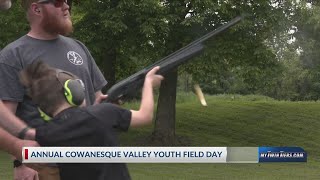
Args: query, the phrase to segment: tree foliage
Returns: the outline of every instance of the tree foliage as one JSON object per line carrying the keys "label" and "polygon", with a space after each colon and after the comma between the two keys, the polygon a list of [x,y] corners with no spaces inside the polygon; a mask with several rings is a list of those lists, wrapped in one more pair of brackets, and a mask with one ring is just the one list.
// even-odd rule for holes
{"label": "tree foliage", "polygon": [[273,39],[277,39],[290,28],[290,9],[287,2],[280,1],[275,8],[272,3],[267,1],[241,2],[235,1],[234,4],[227,3],[224,7],[228,9],[222,9],[216,14],[220,14],[227,12],[225,16],[232,14],[238,14],[245,13],[249,15],[244,22],[218,38],[212,40],[209,44],[208,50],[200,60],[185,68],[194,75],[196,81],[201,82],[203,87],[217,87],[216,89],[212,89],[211,93],[223,93],[227,92],[232,93],[236,92],[249,93],[253,93],[269,84],[279,70],[280,65],[273,48],[269,46],[268,42]]}
{"label": "tree foliage", "polygon": [[10,11],[1,11],[0,14],[0,27],[1,31],[0,36],[0,49],[1,49],[11,42],[15,40],[21,36],[27,33],[29,29],[29,26],[25,17],[25,13],[22,9],[21,5],[19,3],[15,2],[15,4],[14,2]]}
{"label": "tree foliage", "polygon": [[320,97],[320,54],[319,50],[320,46],[320,5],[318,1],[302,1],[299,9],[297,9],[295,16],[296,21],[294,25],[295,29],[293,36],[295,37],[295,41],[292,46],[296,47],[294,50],[299,52],[299,64],[295,67],[300,69],[302,71],[297,71],[298,74],[295,76],[297,81],[296,85],[297,97],[293,100],[318,100]]}

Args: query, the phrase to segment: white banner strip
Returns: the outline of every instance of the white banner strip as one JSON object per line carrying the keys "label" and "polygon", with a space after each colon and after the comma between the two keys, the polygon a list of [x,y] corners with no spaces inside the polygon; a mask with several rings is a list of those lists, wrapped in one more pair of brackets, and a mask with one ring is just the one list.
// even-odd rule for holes
{"label": "white banner strip", "polygon": [[22,153],[23,159],[23,163],[226,163],[227,157],[227,147],[24,147]]}

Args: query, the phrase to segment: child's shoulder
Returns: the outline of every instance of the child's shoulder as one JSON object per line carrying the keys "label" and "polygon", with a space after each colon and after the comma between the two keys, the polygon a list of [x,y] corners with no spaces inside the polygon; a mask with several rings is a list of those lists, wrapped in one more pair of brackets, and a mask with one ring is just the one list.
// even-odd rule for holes
{"label": "child's shoulder", "polygon": [[110,110],[119,108],[121,108],[116,105],[109,103],[99,103],[101,104],[91,105],[86,107],[86,109],[91,110],[99,110],[101,109],[106,110]]}
{"label": "child's shoulder", "polygon": [[122,109],[122,108],[116,105],[109,103],[101,103],[99,104],[87,106],[85,109],[90,113],[93,114],[104,114],[108,113],[108,114],[117,112]]}

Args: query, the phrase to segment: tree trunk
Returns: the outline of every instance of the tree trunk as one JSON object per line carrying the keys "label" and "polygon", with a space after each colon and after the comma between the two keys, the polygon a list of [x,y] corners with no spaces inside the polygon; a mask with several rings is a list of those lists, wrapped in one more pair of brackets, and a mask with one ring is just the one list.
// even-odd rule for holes
{"label": "tree trunk", "polygon": [[108,83],[104,90],[103,88],[103,92],[104,92],[111,87],[116,83],[115,74],[116,56],[116,51],[113,47],[112,49],[108,50],[103,58],[102,65],[102,71],[104,75],[104,76],[108,82]]}
{"label": "tree trunk", "polygon": [[71,15],[72,4],[72,0],[68,0],[67,3],[69,6],[69,12]]}
{"label": "tree trunk", "polygon": [[165,145],[169,146],[170,145],[174,145],[175,141],[175,121],[176,107],[175,109],[176,101],[176,97],[177,77],[178,75],[177,70],[173,70],[165,76],[160,88],[160,95],[159,95],[157,111],[155,123],[155,128],[153,134],[153,141],[157,144]]}
{"label": "tree trunk", "polygon": [[[164,80],[161,85],[155,122],[155,126],[152,138],[154,144],[168,146],[174,145],[176,141],[175,129],[176,111],[176,94],[178,73],[176,69],[167,74],[164,78]],[[170,14],[178,15],[179,20],[178,20],[172,24],[169,22],[170,29],[169,36],[167,39],[165,47],[168,54],[173,52],[172,51],[180,49],[183,46],[182,39],[184,39],[182,32],[186,29],[182,22],[185,20],[186,14],[188,14],[190,10],[191,6],[186,6],[185,1],[176,1],[170,2],[169,0],[169,5],[168,10]],[[180,21],[182,23],[176,23]]]}

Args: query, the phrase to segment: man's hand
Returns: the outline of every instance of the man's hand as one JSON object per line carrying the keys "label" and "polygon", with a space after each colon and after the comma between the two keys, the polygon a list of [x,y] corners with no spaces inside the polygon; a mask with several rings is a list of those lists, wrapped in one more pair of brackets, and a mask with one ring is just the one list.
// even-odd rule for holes
{"label": "man's hand", "polygon": [[14,168],[14,180],[39,180],[38,173],[38,172],[24,165],[21,165],[21,166]]}
{"label": "man's hand", "polygon": [[[14,168],[14,180],[39,180],[39,179],[37,171],[34,170],[30,168],[25,165],[21,165],[21,166]],[[16,158],[21,161],[22,159],[22,148],[25,147],[38,147],[39,145],[36,141],[26,140],[20,140],[20,139],[15,142],[15,149],[17,150],[14,155],[15,155]],[[27,165],[33,168],[37,166],[38,165],[33,164],[29,164]]]}
{"label": "man's hand", "polygon": [[15,148],[14,149],[16,150],[13,155],[19,160],[22,160],[22,148],[25,147],[38,147],[39,145],[36,141],[26,140],[19,140],[21,139],[18,140],[14,142],[15,144],[14,143]]}

